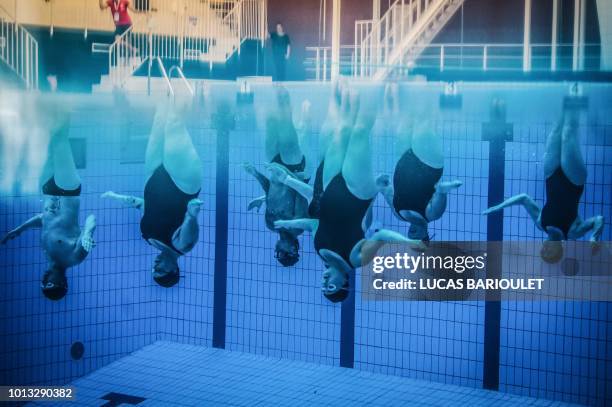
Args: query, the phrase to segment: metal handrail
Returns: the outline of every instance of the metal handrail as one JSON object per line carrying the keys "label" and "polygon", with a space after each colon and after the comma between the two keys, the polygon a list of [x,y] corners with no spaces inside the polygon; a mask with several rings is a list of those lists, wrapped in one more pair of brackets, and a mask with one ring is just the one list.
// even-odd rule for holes
{"label": "metal handrail", "polygon": [[178,72],[179,77],[183,82],[191,95],[192,96],[194,96],[195,92],[193,88],[189,83],[186,78],[182,70],[178,65],[173,65],[168,72],[168,76],[170,81],[172,80],[173,74],[175,71]]}
{"label": "metal handrail", "polygon": [[39,64],[38,53],[38,42],[16,19],[8,10],[0,6],[0,31],[3,35],[3,45],[0,49],[0,61],[4,62],[25,84],[27,89],[38,89]]}
{"label": "metal handrail", "polygon": [[[415,64],[396,65],[383,63],[373,64],[368,67],[369,72],[379,68],[391,69],[395,68],[404,69],[429,68],[438,69],[442,72],[446,69],[480,69],[484,71],[513,71],[522,70],[523,44],[517,43],[435,43],[426,45],[411,47],[421,55],[416,61],[422,61]],[[328,46],[314,46],[305,48],[312,56],[306,58],[307,71],[314,72],[316,80],[329,80],[328,72],[331,67],[330,53],[332,48]],[[552,57],[548,52],[554,48],[561,49],[573,47],[572,44],[558,44],[536,43],[530,45],[533,62],[538,61],[541,66],[538,70],[549,70],[553,72],[561,69],[552,64],[548,65],[548,60],[552,61]],[[361,47],[350,45],[341,46],[341,55],[340,68],[344,70],[352,67],[351,75],[356,76],[361,76],[356,65],[356,56]],[[583,45],[586,50],[600,45],[592,43]],[[508,62],[515,62],[520,60],[520,64],[508,65]]]}
{"label": "metal handrail", "polygon": [[151,72],[154,59],[158,64],[160,71],[165,82],[168,88],[168,95],[174,97],[175,93],[168,76],[162,61],[160,57],[156,57],[149,61],[148,73],[147,90],[149,97],[151,94]]}

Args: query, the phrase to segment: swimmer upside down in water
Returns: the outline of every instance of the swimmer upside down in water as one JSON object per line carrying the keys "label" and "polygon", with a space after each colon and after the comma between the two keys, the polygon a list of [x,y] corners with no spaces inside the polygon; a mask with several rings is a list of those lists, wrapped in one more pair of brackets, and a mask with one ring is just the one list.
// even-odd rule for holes
{"label": "swimmer upside down in water", "polygon": [[[68,112],[58,110],[50,106],[44,106],[41,116],[47,121],[47,129],[51,134],[47,159],[42,175],[43,212],[33,217],[7,234],[1,241],[4,244],[15,238],[28,229],[41,228],[41,245],[49,264],[49,268],[44,274],[41,284],[42,293],[50,300],[60,300],[65,296],[68,290],[66,270],[83,262],[95,245],[93,236],[96,226],[95,215],[89,215],[82,230],[79,225],[81,182],[76,167],[68,137],[69,129],[69,121]],[[51,101],[42,101],[50,103],[58,103]]]}
{"label": "swimmer upside down in water", "polygon": [[578,214],[578,208],[587,177],[587,170],[582,157],[578,137],[579,133],[578,129],[579,119],[578,112],[568,109],[560,121],[547,138],[544,160],[544,169],[546,180],[546,203],[541,210],[531,197],[523,193],[510,198],[503,202],[486,210],[483,214],[487,215],[511,206],[519,205],[524,207],[538,228],[548,235],[540,253],[543,260],[549,263],[556,263],[562,259],[563,255],[562,241],[570,239],[578,239],[592,231],[590,240],[593,244],[593,250],[597,249],[599,240],[603,231],[604,220],[603,216],[596,216],[583,221]]}
{"label": "swimmer upside down in water", "polygon": [[323,261],[326,269],[322,279],[322,292],[331,302],[340,302],[348,297],[350,284],[349,277],[351,271],[371,261],[378,249],[388,242],[411,243],[418,247],[423,248],[422,242],[410,240],[399,234],[388,230],[372,230],[368,240],[366,234],[372,224],[372,207],[377,191],[373,175],[371,151],[369,143],[369,134],[373,125],[374,117],[365,114],[358,117],[360,100],[357,94],[343,90],[340,105],[335,91],[331,105],[332,109],[330,122],[336,122],[336,130],[328,141],[324,160],[319,167],[314,189],[303,182],[297,182],[282,170],[272,171],[276,180],[290,186],[311,202],[310,212],[317,218],[276,221],[275,226],[279,228],[299,228],[315,233],[314,243],[316,251]]}
{"label": "swimmer upside down in water", "polygon": [[128,206],[141,210],[143,214],[140,225],[143,238],[160,252],[155,259],[153,267],[153,278],[162,287],[171,287],[178,283],[180,277],[178,259],[193,249],[199,239],[199,228],[197,218],[203,202],[197,198],[201,190],[202,178],[202,164],[184,124],[185,106],[178,106],[176,102],[171,102],[171,106],[160,104],[157,109],[146,152],[145,165],[147,179],[144,189],[144,198],[120,195],[110,190],[101,196],[117,200]]}
{"label": "swimmer upside down in water", "polygon": [[412,124],[401,117],[401,113],[398,87],[393,85],[386,88],[385,100],[392,115],[391,122],[398,127],[394,133],[398,155],[395,159],[396,165],[392,182],[387,174],[379,176],[376,182],[377,186],[396,217],[403,221],[410,222],[408,238],[429,242],[428,223],[440,219],[446,210],[448,193],[462,185],[462,181],[440,182],[443,173],[444,161],[440,136],[432,130],[428,123]]}
{"label": "swimmer upside down in water", "polygon": [[[275,257],[283,266],[288,267],[295,265],[299,260],[299,245],[298,236],[304,232],[301,228],[277,229],[274,225],[277,220],[287,220],[308,217],[308,203],[306,199],[297,193],[291,188],[260,172],[251,163],[245,163],[242,167],[260,183],[265,195],[252,201],[249,205],[248,209],[260,208],[265,202],[266,208],[265,218],[267,227],[280,235],[275,248]],[[306,158],[301,149],[297,131],[293,123],[290,99],[288,92],[283,88],[278,88],[277,93],[278,110],[267,118],[265,147],[267,158],[277,169],[285,172],[286,176],[294,178],[297,182],[308,183],[304,174],[306,167]],[[309,104],[305,102],[302,111],[302,131],[307,125]]]}

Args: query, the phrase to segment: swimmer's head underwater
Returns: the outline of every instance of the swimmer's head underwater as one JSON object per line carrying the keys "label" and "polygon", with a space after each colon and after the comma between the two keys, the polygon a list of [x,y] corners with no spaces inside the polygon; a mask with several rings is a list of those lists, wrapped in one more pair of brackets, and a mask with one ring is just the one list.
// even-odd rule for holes
{"label": "swimmer's head underwater", "polygon": [[322,281],[322,286],[321,288],[324,295],[328,300],[334,303],[342,302],[348,297],[350,285],[348,273],[338,268],[330,266],[327,266],[325,271],[323,272]]}
{"label": "swimmer's head underwater", "polygon": [[559,262],[563,257],[564,252],[563,245],[561,241],[553,240],[545,240],[540,251],[540,255],[543,260],[547,263],[551,264],[555,264]]}
{"label": "swimmer's head underwater", "polygon": [[177,261],[177,258],[165,252],[161,252],[154,260],[153,273],[153,278],[160,286],[168,288],[178,284],[180,277],[180,273]]}
{"label": "swimmer's head underwater", "polygon": [[41,289],[44,296],[53,301],[58,301],[62,299],[66,296],[68,289],[67,279],[65,274],[66,270],[53,264],[45,273],[41,282]]}
{"label": "swimmer's head underwater", "polygon": [[280,238],[277,242],[275,248],[275,258],[285,267],[289,267],[293,266],[298,262],[300,258],[299,251],[300,246],[299,241],[296,237],[289,233],[280,233]]}

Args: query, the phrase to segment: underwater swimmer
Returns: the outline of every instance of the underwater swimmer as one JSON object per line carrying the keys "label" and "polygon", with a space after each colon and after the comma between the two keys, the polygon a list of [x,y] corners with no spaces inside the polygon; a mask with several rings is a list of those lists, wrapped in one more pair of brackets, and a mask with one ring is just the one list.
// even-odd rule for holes
{"label": "underwater swimmer", "polygon": [[392,181],[388,175],[380,175],[377,180],[377,186],[394,213],[399,219],[410,223],[408,238],[429,241],[428,223],[440,219],[446,210],[448,193],[462,185],[462,181],[441,182],[444,166],[444,160],[440,136],[432,130],[427,123],[413,125],[402,118],[400,106],[399,93],[397,85],[390,85],[386,87],[385,100],[391,113],[393,125],[398,125],[395,133],[396,149],[399,153]]}
{"label": "underwater swimmer", "polygon": [[604,221],[603,216],[596,216],[583,221],[578,214],[578,206],[583,193],[587,175],[587,170],[583,160],[578,139],[579,133],[578,128],[579,120],[578,111],[567,109],[563,117],[547,138],[544,160],[544,169],[546,180],[546,202],[543,208],[539,208],[532,198],[526,194],[522,194],[512,197],[501,203],[486,210],[483,214],[487,215],[511,206],[519,205],[524,207],[538,228],[547,234],[547,239],[542,247],[540,254],[543,260],[549,263],[557,263],[563,258],[563,248],[562,241],[570,239],[578,239],[592,231],[590,240],[593,245],[593,250],[597,250],[599,240],[603,231]]}
{"label": "underwater swimmer", "polygon": [[141,210],[143,214],[140,225],[143,238],[161,252],[155,259],[153,267],[153,278],[162,287],[171,287],[178,283],[180,277],[178,259],[193,249],[199,239],[199,228],[197,218],[203,204],[198,198],[202,182],[202,164],[184,124],[187,106],[176,101],[169,104],[160,104],[157,109],[147,147],[145,162],[147,180],[144,189],[144,198],[120,195],[110,190],[101,196],[117,200],[128,206]]}
{"label": "underwater swimmer", "polygon": [[93,236],[96,226],[96,221],[93,215],[88,216],[82,230],[79,225],[81,181],[77,171],[68,137],[70,124],[68,112],[59,109],[60,103],[53,99],[42,101],[43,107],[40,113],[42,128],[51,133],[47,159],[42,175],[43,212],[33,217],[9,233],[0,241],[4,244],[15,238],[28,229],[41,228],[41,245],[49,264],[49,268],[44,274],[41,284],[42,293],[50,300],[60,300],[65,296],[68,290],[66,270],[83,262],[95,245]]}
{"label": "underwater swimmer", "polygon": [[[348,297],[350,284],[349,277],[351,271],[369,262],[379,248],[387,242],[409,242],[421,247],[421,242],[414,242],[396,233],[386,230],[374,230],[366,241],[366,233],[372,224],[372,205],[377,192],[372,170],[372,161],[369,136],[375,118],[365,114],[358,117],[360,101],[358,95],[345,89],[342,94],[336,130],[328,144],[323,166],[318,170],[322,192],[319,198],[318,217],[314,218],[277,221],[274,225],[279,228],[300,228],[315,233],[314,243],[316,251],[323,261],[326,269],[322,278],[322,291],[326,298],[333,302],[340,302]],[[311,202],[315,196],[315,189],[302,183],[298,183],[282,171],[273,171],[273,175],[276,180],[292,187]]]}
{"label": "underwater swimmer", "polygon": [[[264,191],[265,195],[252,201],[249,205],[249,210],[255,208],[259,209],[265,202],[266,208],[265,216],[267,227],[271,230],[276,232],[280,235],[275,248],[275,257],[283,266],[288,267],[295,265],[299,260],[299,245],[298,236],[302,234],[303,230],[298,228],[284,229],[278,229],[274,227],[274,222],[278,220],[287,220],[308,217],[308,205],[307,200],[287,186],[274,180],[260,172],[251,163],[245,163],[242,167],[258,181]],[[296,181],[306,183],[304,172],[306,168],[306,159],[301,150],[297,132],[293,124],[290,98],[286,89],[279,87],[277,91],[278,110],[267,118],[266,127],[266,138],[265,142],[267,158],[272,165],[285,172],[288,177],[293,177]],[[302,112],[302,121],[307,120],[309,104],[305,103]]]}

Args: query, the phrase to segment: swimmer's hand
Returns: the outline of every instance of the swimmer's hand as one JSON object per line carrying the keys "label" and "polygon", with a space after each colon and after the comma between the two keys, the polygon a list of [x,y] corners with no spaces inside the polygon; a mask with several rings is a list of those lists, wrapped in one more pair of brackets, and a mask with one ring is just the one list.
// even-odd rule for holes
{"label": "swimmer's hand", "polygon": [[21,232],[22,232],[20,228],[17,228],[13,230],[7,233],[7,234],[0,242],[0,243],[5,244],[9,241],[14,239],[20,236]]}
{"label": "swimmer's hand", "polygon": [[255,176],[257,172],[257,171],[254,165],[248,162],[245,162],[241,164],[241,167],[249,174],[253,176]]}
{"label": "swimmer's hand", "polygon": [[250,211],[256,208],[258,213],[265,202],[266,201],[266,197],[264,194],[264,196],[257,198],[251,201],[248,206],[247,210]]}
{"label": "swimmer's hand", "polygon": [[89,215],[86,220],[84,228],[83,235],[81,238],[81,245],[88,254],[96,245],[96,243],[93,237],[93,233],[97,225],[96,223],[96,219],[94,215]]}
{"label": "swimmer's hand", "polygon": [[131,196],[118,194],[112,191],[107,191],[101,195],[101,198],[106,199],[113,199],[118,201],[127,206],[143,210],[144,206],[144,199],[138,198]]}
{"label": "swimmer's hand", "polygon": [[109,198],[114,199],[116,199],[119,195],[112,191],[108,191],[102,194],[101,193],[101,198],[105,199]]}
{"label": "swimmer's hand", "polygon": [[482,215],[486,215],[485,216],[498,211],[504,208],[500,205],[496,205],[496,206],[491,207],[482,212]]}
{"label": "swimmer's hand", "polygon": [[391,182],[390,176],[387,174],[382,174],[377,177],[376,181],[376,185],[379,190],[381,190],[385,189],[390,186]]}
{"label": "swimmer's hand", "polygon": [[187,211],[189,215],[193,217],[197,217],[204,203],[202,200],[196,198],[189,201]]}
{"label": "swimmer's hand", "polygon": [[463,184],[463,182],[459,180],[453,180],[455,181],[447,182],[441,182],[436,185],[436,191],[440,193],[448,193],[455,189],[460,188]]}
{"label": "swimmer's hand", "polygon": [[270,163],[265,165],[270,174],[270,180],[282,184],[286,184],[286,179],[287,181],[288,176],[286,168],[278,164],[274,163]]}

